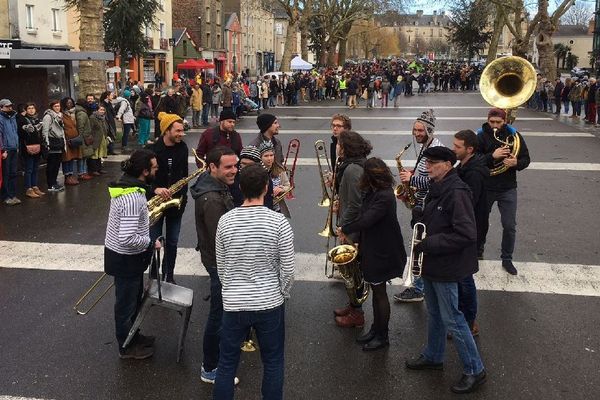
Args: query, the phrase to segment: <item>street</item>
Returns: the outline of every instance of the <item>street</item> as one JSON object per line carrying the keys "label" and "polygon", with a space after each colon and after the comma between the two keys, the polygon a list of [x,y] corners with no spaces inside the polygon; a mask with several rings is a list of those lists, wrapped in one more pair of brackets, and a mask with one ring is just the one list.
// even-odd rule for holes
{"label": "street", "polygon": [[[154,307],[142,326],[144,333],[157,336],[155,356],[145,361],[120,361],[114,336],[113,291],[87,316],[76,315],[72,308],[75,302],[102,272],[104,235],[109,206],[107,183],[119,176],[119,162],[125,156],[110,156],[105,164],[108,174],[40,199],[27,199],[17,207],[0,206],[0,400],[14,400],[20,397],[42,399],[210,399],[212,386],[201,382],[202,334],[209,304],[204,298],[209,292],[208,277],[195,250],[196,240],[193,201],[187,206],[179,239],[179,253],[175,273],[178,284],[194,290],[194,306],[181,363],[175,363],[180,320],[178,313]],[[488,375],[488,382],[468,398],[479,399],[600,399],[600,259],[599,252],[600,142],[597,129],[580,129],[551,114],[519,109],[515,125],[527,143],[532,161],[530,167],[518,174],[519,194],[517,238],[514,260],[519,276],[509,276],[500,266],[501,225],[497,207],[492,211],[485,255],[477,275],[480,335],[476,340]],[[461,366],[453,346],[449,340],[444,371],[408,371],[403,361],[418,354],[426,339],[427,314],[424,303],[392,304],[389,347],[383,351],[364,353],[354,340],[361,330],[338,328],[331,311],[347,302],[342,282],[324,277],[325,239],[317,235],[325,223],[326,209],[316,206],[322,195],[314,149],[316,139],[330,140],[330,117],[337,112],[350,115],[354,129],[370,140],[374,149],[372,155],[384,159],[397,178],[394,156],[411,140],[412,123],[426,108],[435,110],[437,137],[450,148],[454,132],[464,129],[477,130],[485,120],[489,107],[477,93],[433,93],[401,99],[399,108],[346,109],[339,100],[270,109],[283,125],[279,136],[286,151],[289,140],[297,137],[301,143],[295,178],[295,199],[287,201],[292,217],[297,257],[297,277],[286,310],[286,370],[284,394],[286,399],[349,399],[456,398],[448,389],[461,375]],[[236,399],[259,400],[262,372],[259,352],[242,353]],[[236,125],[245,145],[258,133],[255,116],[246,116]],[[398,203],[398,218],[406,242],[410,236],[410,211]],[[188,145],[195,148],[202,130],[191,130],[185,138]],[[412,145],[403,158],[404,167],[413,167],[416,155]],[[400,290],[400,279],[387,288],[390,297]],[[372,319],[370,298],[364,308],[368,325]],[[20,177],[18,191],[23,191]]]}

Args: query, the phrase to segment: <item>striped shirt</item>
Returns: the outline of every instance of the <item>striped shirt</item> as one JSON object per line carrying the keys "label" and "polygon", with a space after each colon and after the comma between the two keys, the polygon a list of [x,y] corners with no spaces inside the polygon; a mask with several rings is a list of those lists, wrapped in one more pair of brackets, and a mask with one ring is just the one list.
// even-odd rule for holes
{"label": "striped shirt", "polygon": [[[149,223],[149,217],[146,197],[143,189],[131,187],[132,188],[110,188],[111,194],[111,200],[105,240],[105,247],[119,254],[128,255],[143,253],[150,246]],[[115,194],[113,190],[121,193]]]}
{"label": "striped shirt", "polygon": [[[428,174],[425,163],[426,157],[421,156],[418,163],[415,167],[415,175],[414,173],[410,180],[410,185],[417,188],[416,195],[416,207],[423,208],[423,203],[429,189],[429,180]],[[445,147],[443,143],[436,138],[433,138],[429,146],[425,147],[422,144],[419,154],[420,156],[427,148],[432,147],[440,146]]]}
{"label": "striped shirt", "polygon": [[228,312],[268,310],[280,306],[289,295],[293,280],[295,259],[292,229],[286,217],[263,206],[237,207],[222,216],[219,221],[216,234],[216,256],[218,273],[222,286],[223,309]]}

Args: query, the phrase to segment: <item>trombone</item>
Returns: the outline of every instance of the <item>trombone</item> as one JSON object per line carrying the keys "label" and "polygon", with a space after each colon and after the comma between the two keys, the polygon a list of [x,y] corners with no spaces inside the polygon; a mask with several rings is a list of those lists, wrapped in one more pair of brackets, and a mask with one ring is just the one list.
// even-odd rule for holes
{"label": "trombone", "polygon": [[[300,141],[295,138],[290,140],[287,151],[284,164],[284,169],[289,172],[289,177],[290,183],[293,190],[294,184],[294,179],[300,145]],[[295,198],[291,189],[287,194],[286,198],[291,200]],[[292,163],[291,168],[288,168],[288,160],[290,156],[294,159]]]}
{"label": "trombone", "polygon": [[114,282],[109,285],[103,292],[100,296],[98,296],[94,302],[90,306],[85,309],[78,308],[84,301],[108,275],[104,272],[95,282],[78,300],[75,304],[73,308],[76,312],[76,313],[80,315],[84,315],[88,314],[107,293],[114,286]]}
{"label": "trombone", "polygon": [[416,245],[426,238],[426,225],[420,222],[419,222],[414,225],[413,230],[410,248],[410,253],[407,259],[407,266],[406,279],[402,285],[406,287],[412,287],[414,283],[414,279],[420,277],[422,273],[424,253],[422,251],[415,259],[415,253],[414,249]]}
{"label": "trombone", "polygon": [[326,149],[324,140],[317,140],[314,145],[315,149],[321,184],[322,190],[322,200],[317,204],[321,207],[330,207],[330,205],[333,200],[333,191],[332,187],[328,188],[326,181],[332,176],[332,170],[328,155]]}

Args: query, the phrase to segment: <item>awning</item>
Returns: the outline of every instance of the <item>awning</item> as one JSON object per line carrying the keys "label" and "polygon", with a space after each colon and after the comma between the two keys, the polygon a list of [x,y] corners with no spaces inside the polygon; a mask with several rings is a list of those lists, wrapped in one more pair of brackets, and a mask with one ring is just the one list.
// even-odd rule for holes
{"label": "awning", "polygon": [[197,60],[189,59],[184,62],[177,65],[177,69],[197,70],[200,69],[210,69],[215,68],[214,64],[209,63],[202,59]]}
{"label": "awning", "polygon": [[216,58],[218,61],[225,61],[227,60],[226,57],[222,56],[220,56]]}
{"label": "awning", "polygon": [[10,49],[10,60],[21,61],[29,60],[50,61],[66,61],[89,60],[97,60],[110,61],[114,60],[114,54],[110,52],[85,52],[71,51],[49,50],[25,49]]}

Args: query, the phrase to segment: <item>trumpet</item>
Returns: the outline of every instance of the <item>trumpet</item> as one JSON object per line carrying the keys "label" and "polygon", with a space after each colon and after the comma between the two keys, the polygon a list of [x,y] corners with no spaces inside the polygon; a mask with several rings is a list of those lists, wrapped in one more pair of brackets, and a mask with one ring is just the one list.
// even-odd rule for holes
{"label": "trumpet", "polygon": [[426,238],[426,225],[420,222],[419,222],[414,225],[410,248],[410,253],[407,262],[407,266],[406,279],[403,284],[406,287],[411,287],[414,283],[414,279],[419,277],[422,275],[423,261],[424,255],[422,251],[416,258],[415,256],[415,246]]}

